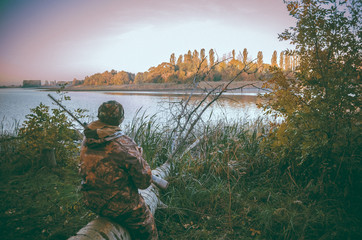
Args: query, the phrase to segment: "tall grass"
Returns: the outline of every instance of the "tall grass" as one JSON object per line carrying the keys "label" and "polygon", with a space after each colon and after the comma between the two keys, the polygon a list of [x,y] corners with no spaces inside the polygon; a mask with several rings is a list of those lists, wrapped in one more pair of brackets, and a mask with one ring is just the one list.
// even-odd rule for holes
{"label": "tall grass", "polygon": [[[227,124],[223,121],[215,123],[209,123],[193,132],[193,139],[199,139],[199,143],[179,159],[171,159],[173,166],[173,171],[169,179],[170,185],[169,189],[162,193],[161,200],[169,207],[157,210],[155,217],[161,239],[317,239],[321,238],[332,239],[354,239],[360,235],[359,226],[360,221],[354,216],[348,216],[342,202],[314,197],[318,184],[305,189],[298,188],[286,173],[281,170],[278,160],[270,149],[270,143],[268,138],[269,126],[260,121],[249,124],[242,124],[238,122]],[[170,154],[170,145],[167,146],[170,126],[158,126],[155,116],[141,116],[130,129],[131,135],[135,137],[144,148],[148,160],[157,165],[165,161]],[[188,139],[187,144],[192,144],[193,140]]]}
{"label": "tall grass", "polygon": [[[263,153],[260,143],[264,138],[267,127],[259,121],[252,124],[241,124],[237,122],[228,125],[222,121],[215,123],[207,123],[196,129],[186,144],[192,144],[194,140],[199,140],[198,144],[179,159],[169,159],[173,164],[173,170],[169,180],[171,185],[168,190],[163,192],[162,199],[169,207],[156,211],[156,219],[161,239],[219,239],[252,238],[265,233],[261,231],[261,224],[255,218],[255,211],[259,197],[269,202],[273,191],[269,191],[262,188],[260,193],[256,188],[260,186],[259,178],[263,178],[263,187],[266,188],[267,176],[272,176],[272,163]],[[171,148],[169,138],[171,126],[162,126],[157,123],[156,116],[148,116],[144,114],[140,114],[135,117],[130,125],[125,127],[124,131],[138,142],[144,149],[146,159],[155,166],[160,165],[171,155]],[[251,180],[254,187],[254,195],[250,194],[250,187],[246,182]],[[274,181],[269,180],[269,185]]]}
{"label": "tall grass", "polygon": [[156,216],[159,221],[159,230],[165,239],[213,239],[231,239],[259,234],[258,226],[248,221],[248,204],[244,204],[243,194],[246,192],[245,179],[266,170],[270,164],[263,156],[258,144],[262,139],[262,133],[257,131],[257,128],[250,128],[249,126],[236,123],[228,126],[221,122],[207,125],[200,131],[197,137],[201,139],[199,145],[175,163],[174,175],[170,178],[171,184],[169,192],[165,194],[165,201],[169,208],[157,212]]}
{"label": "tall grass", "polygon": [[0,162],[1,168],[0,172],[2,176],[6,173],[9,172],[9,168],[12,168],[17,159],[17,157],[19,153],[19,148],[20,140],[18,136],[17,137],[20,126],[20,122],[15,120],[11,123],[8,122],[7,119],[3,118],[0,123]]}
{"label": "tall grass", "polygon": [[[170,184],[168,189],[161,192],[161,200],[169,207],[157,209],[155,217],[160,239],[357,239],[361,236],[360,219],[355,215],[348,215],[343,203],[330,199],[318,199],[318,184],[312,184],[306,188],[301,188],[295,185],[287,173],[282,171],[274,153],[270,150],[268,137],[269,127],[261,121],[248,124],[243,121],[227,124],[223,121],[205,124],[201,127],[197,127],[186,144],[198,143],[192,149],[181,154],[182,158],[170,159],[171,153],[170,134],[172,126],[160,125],[157,116],[150,116],[139,112],[130,124],[123,127],[123,131],[143,147],[145,158],[153,168],[168,160],[172,160],[172,171],[168,180]],[[10,182],[15,184],[1,186],[2,197],[6,197],[7,201],[2,203],[0,217],[14,233],[6,236],[27,237],[31,239],[65,239],[73,234],[89,220],[95,217],[82,206],[78,190],[80,180],[75,168],[68,168],[55,173],[42,171],[32,175],[16,176],[5,179],[1,183]],[[31,217],[38,219],[31,223]],[[5,161],[1,161],[2,169]],[[23,223],[18,222],[22,217]],[[10,151],[9,158],[13,157]],[[39,179],[48,179],[40,182]],[[51,191],[45,191],[50,187]]]}
{"label": "tall grass", "polygon": [[169,129],[165,126],[159,125],[156,115],[147,115],[146,112],[141,112],[141,109],[139,109],[132,120],[129,124],[123,127],[124,133],[134,139],[137,144],[141,145],[144,151],[143,153],[145,158],[151,166],[153,168],[155,168],[163,163],[168,160],[168,155],[170,147],[169,142]]}

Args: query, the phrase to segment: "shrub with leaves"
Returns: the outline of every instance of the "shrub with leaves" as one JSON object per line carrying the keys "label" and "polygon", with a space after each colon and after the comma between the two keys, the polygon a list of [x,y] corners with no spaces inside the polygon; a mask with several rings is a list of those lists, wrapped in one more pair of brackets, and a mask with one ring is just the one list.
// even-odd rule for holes
{"label": "shrub with leaves", "polygon": [[[63,166],[74,163],[73,161],[74,155],[78,151],[79,143],[79,136],[77,132],[74,128],[74,124],[67,116],[63,110],[56,108],[50,109],[50,107],[40,103],[40,105],[30,110],[32,112],[26,116],[26,120],[23,124],[19,131],[19,135],[22,139],[20,148],[21,160],[22,165],[26,168],[33,167],[37,168],[42,167],[42,163],[40,161],[41,155],[44,150],[55,150],[55,157],[58,165]],[[75,112],[80,116],[84,113],[84,110],[79,109]]]}
{"label": "shrub with leaves", "polygon": [[361,29],[362,23],[360,10],[362,6],[361,1],[342,1],[301,0],[297,1],[287,1],[290,14],[297,19],[296,26],[289,29],[280,35],[281,40],[290,40],[296,47],[294,52],[298,57],[300,62],[293,77],[287,76],[279,69],[274,68],[274,77],[266,82],[265,86],[273,89],[272,93],[266,95],[267,100],[263,107],[271,112],[275,111],[284,117],[285,121],[272,132],[270,146],[274,155],[279,161],[281,171],[294,186],[300,189],[304,189],[310,199],[320,200],[327,199],[324,205],[334,209],[338,208],[341,212],[334,216],[342,224],[348,227],[346,216],[353,221],[357,221],[353,213],[360,211],[361,191],[361,140],[360,136],[361,128],[360,122],[361,90],[360,76],[361,72]]}
{"label": "shrub with leaves", "polygon": [[301,60],[293,78],[287,78],[281,71],[276,70],[273,78],[265,84],[274,91],[266,97],[270,100],[263,106],[267,109],[274,110],[285,117],[285,121],[274,133],[275,140],[273,146],[282,151],[281,159],[286,160],[284,164],[301,177],[309,181],[314,178],[324,182],[331,182],[336,183],[340,180],[347,184],[353,175],[360,152],[359,147],[361,129],[359,125],[361,100],[360,91],[361,57],[361,28],[362,22],[358,10],[362,7],[360,1],[332,1],[304,0],[300,1],[289,1],[288,8],[290,12],[297,20],[297,25],[281,34],[279,38],[292,41],[296,47],[295,51]]}

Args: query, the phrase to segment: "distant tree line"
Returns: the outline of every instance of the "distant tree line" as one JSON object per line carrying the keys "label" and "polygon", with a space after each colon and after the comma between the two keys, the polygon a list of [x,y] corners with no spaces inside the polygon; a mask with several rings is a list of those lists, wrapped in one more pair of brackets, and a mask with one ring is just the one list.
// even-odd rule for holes
{"label": "distant tree line", "polygon": [[146,71],[135,74],[123,71],[111,70],[85,77],[84,82],[78,80],[72,84],[77,85],[81,84],[88,85],[117,85],[130,84],[153,83],[187,83],[191,82],[196,74],[200,77],[207,81],[218,81],[231,79],[247,65],[252,74],[245,73],[241,74],[237,80],[242,81],[254,81],[264,74],[269,74],[269,67],[278,67],[285,71],[294,71],[298,63],[297,58],[289,53],[281,52],[279,56],[279,63],[278,65],[277,51],[274,51],[271,60],[271,64],[264,63],[262,51],[259,51],[255,60],[250,57],[246,48],[237,55],[234,49],[229,54],[225,54],[220,58],[214,50],[210,49],[207,56],[204,48],[199,51],[195,50],[192,53],[190,49],[186,54],[176,57],[175,53],[171,54],[169,62],[164,62],[155,67],[151,67]]}
{"label": "distant tree line", "polygon": [[117,72],[116,70],[112,70],[110,71],[106,71],[102,73],[97,73],[89,77],[85,77],[84,81],[84,85],[121,85],[126,84],[133,83],[135,78],[135,74],[123,71],[121,71]]}

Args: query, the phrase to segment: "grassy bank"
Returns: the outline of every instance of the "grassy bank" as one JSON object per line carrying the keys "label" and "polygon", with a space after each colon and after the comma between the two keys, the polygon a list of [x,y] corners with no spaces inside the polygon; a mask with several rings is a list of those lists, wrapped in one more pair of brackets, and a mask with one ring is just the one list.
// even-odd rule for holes
{"label": "grassy bank", "polygon": [[[0,233],[1,239],[65,239],[69,236],[75,233],[88,222],[95,217],[93,213],[84,208],[80,200],[81,196],[79,190],[80,177],[79,177],[76,165],[77,161],[77,155],[72,156],[73,164],[64,165],[61,158],[57,156],[58,165],[56,168],[40,167],[30,166],[36,162],[38,157],[33,155],[32,159],[26,157],[26,155],[32,155],[33,151],[29,148],[24,150],[24,142],[29,140],[19,134],[19,125],[15,123],[13,132],[4,131],[1,127],[0,142],[0,214]],[[40,138],[41,141],[45,140]]]}
{"label": "grassy bank", "polygon": [[0,187],[0,192],[1,202],[0,207],[1,211],[0,215],[1,223],[0,234],[2,239],[64,239],[74,234],[89,221],[95,217],[93,213],[84,208],[80,200],[79,186],[80,180],[75,169],[67,168],[52,170],[44,168],[34,172],[29,172],[21,175],[13,174],[1,178]]}
{"label": "grassy bank", "polygon": [[[268,127],[259,124],[247,125],[218,123],[207,125],[197,131],[201,143],[174,163],[172,173],[169,179],[170,187],[161,193],[161,199],[169,208],[158,209],[155,216],[159,233],[161,239],[341,239],[356,239],[361,236],[360,219],[350,206],[344,206],[343,199],[323,198],[319,195],[317,184],[302,188],[295,185],[288,175],[281,172],[280,167],[268,150]],[[1,151],[6,151],[8,155],[1,159],[2,170],[0,188],[1,206],[0,204],[1,233],[2,239],[65,239],[75,233],[95,216],[84,207],[80,199],[79,186],[80,181],[75,164],[51,170],[45,167],[38,169],[32,169],[24,173],[15,168],[11,168],[12,162],[16,163],[17,145],[21,140],[1,141]],[[158,125],[155,119],[139,119],[123,129],[143,146],[146,158],[154,168],[166,160],[169,146],[168,130]],[[76,154],[72,160],[76,163],[78,159]]]}

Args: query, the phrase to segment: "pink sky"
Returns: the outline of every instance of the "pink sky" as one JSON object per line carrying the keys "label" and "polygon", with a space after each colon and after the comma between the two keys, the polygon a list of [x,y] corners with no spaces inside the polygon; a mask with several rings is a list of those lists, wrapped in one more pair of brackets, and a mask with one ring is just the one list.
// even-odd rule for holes
{"label": "pink sky", "polygon": [[169,60],[171,53],[184,54],[189,50],[205,48],[207,53],[212,47],[221,57],[235,49],[237,53],[247,47],[250,56],[255,58],[258,51],[263,51],[264,62],[269,63],[273,50],[281,51],[290,47],[287,43],[278,41],[277,34],[294,24],[294,20],[290,17],[282,0],[186,0],[182,1],[164,0],[104,0],[100,1],[92,0],[8,0],[0,2],[0,85],[9,84],[20,84],[23,79],[62,80],[82,79],[86,76],[112,69],[129,71],[134,73],[146,71],[150,67]]}

